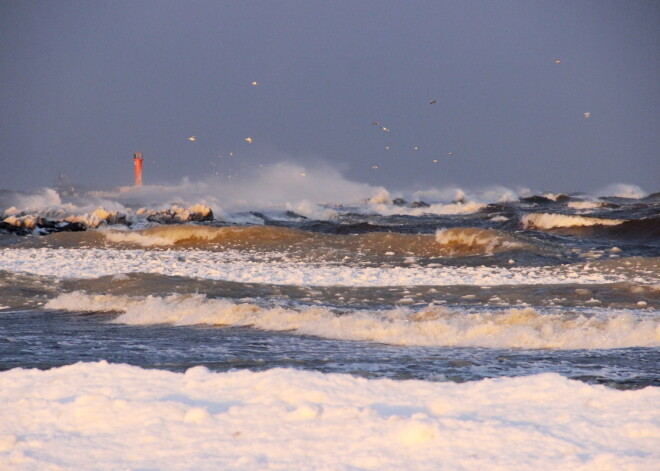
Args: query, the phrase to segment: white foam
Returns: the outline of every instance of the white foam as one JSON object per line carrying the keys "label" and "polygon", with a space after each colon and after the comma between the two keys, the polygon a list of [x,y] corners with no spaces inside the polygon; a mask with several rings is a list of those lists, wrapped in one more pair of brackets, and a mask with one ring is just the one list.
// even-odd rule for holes
{"label": "white foam", "polygon": [[178,373],[101,362],[76,364],[44,371],[17,369],[0,372],[0,409],[5,412],[0,423],[0,468],[16,470],[64,469],[253,470],[273,469],[346,471],[360,469],[396,470],[475,469],[499,471],[517,469],[578,469],[583,471],[608,469],[655,470],[660,459],[660,387],[633,391],[618,391],[569,380],[555,374],[496,379],[462,384],[358,378],[346,375],[279,369],[260,372],[242,371],[215,373],[201,366]]}
{"label": "white foam", "polygon": [[556,194],[558,193],[546,192],[548,193],[543,193],[542,196],[549,199],[553,201],[557,201],[558,198],[563,195],[562,193]]}
{"label": "white foam", "polygon": [[350,312],[337,315],[328,309],[316,306],[298,309],[279,307],[265,308],[249,303],[236,303],[223,299],[209,299],[202,295],[173,295],[165,297],[149,296],[145,298],[105,295],[90,295],[83,292],[74,292],[60,295],[47,303],[45,308],[78,311],[116,311],[123,312],[113,322],[135,325],[148,325],[166,323],[177,325],[192,325],[251,326],[259,329],[275,331],[292,331],[299,334],[346,340],[366,341],[409,346],[460,346],[502,348],[598,349],[660,346],[660,317],[641,316],[633,311],[615,310],[602,310],[578,315],[557,310],[541,313],[531,308],[478,312],[453,311],[444,307],[432,306],[419,310],[401,307],[388,310]]}
{"label": "white foam", "polygon": [[392,198],[389,192],[383,187],[379,187],[374,190],[372,195],[369,198],[367,202],[371,204],[378,205],[392,205]]}
{"label": "white foam", "polygon": [[[100,198],[92,192],[78,197],[74,197],[72,201],[64,203],[57,191],[49,188],[45,188],[32,195],[13,194],[8,199],[15,205],[3,211],[5,217],[12,216],[30,218],[42,218],[53,220],[84,223],[89,227],[97,227],[102,224],[114,224],[118,218],[131,217],[132,211],[115,200]],[[115,194],[111,196],[117,197],[119,195]]]}
{"label": "white foam", "polygon": [[442,189],[432,188],[425,190],[418,190],[412,193],[412,198],[415,202],[419,200],[436,203],[439,202],[445,203],[463,200],[470,201],[470,200],[484,203],[517,201],[519,196],[516,192],[508,188],[500,186],[491,186],[480,189],[466,190],[462,188],[450,186]]}
{"label": "white foam", "polygon": [[586,217],[574,215],[568,215],[545,213],[532,213],[524,215],[521,219],[523,226],[527,229],[549,229],[561,227],[579,227],[599,225],[617,225],[625,222],[625,220],[597,218],[591,217]]}
{"label": "white foam", "polygon": [[421,216],[429,214],[442,215],[448,215],[469,214],[474,213],[486,207],[486,204],[476,202],[472,201],[446,204],[438,203],[432,204],[427,207],[412,207],[392,205],[377,203],[370,203],[368,207],[368,211],[385,216],[399,215],[416,216]]}
{"label": "white foam", "polygon": [[587,210],[596,209],[602,206],[603,204],[602,202],[590,201],[571,201],[566,206],[572,209]]}
{"label": "white foam", "polygon": [[[264,261],[254,260],[244,253],[232,251],[220,252],[202,251],[166,250],[64,249],[16,249],[2,248],[0,252],[0,270],[17,273],[27,273],[67,279],[87,279],[126,273],[146,273],[202,279],[288,285],[347,286],[421,286],[474,285],[485,286],[531,284],[596,283],[608,283],[629,281],[629,274],[611,270],[603,271],[596,268],[567,265],[543,267],[428,267],[360,267],[344,265],[317,265],[301,262],[286,262],[266,260],[268,254],[264,254]],[[635,277],[635,282],[642,284],[655,284],[659,282],[657,273],[644,272]]]}
{"label": "white foam", "polygon": [[304,200],[297,204],[286,204],[285,207],[289,210],[304,217],[316,220],[328,220],[336,218],[338,215],[338,211],[328,208],[324,208],[308,200]]}
{"label": "white foam", "polygon": [[418,201],[427,198],[431,198],[436,202],[425,207],[414,207],[393,204],[393,199],[389,192],[384,188],[377,188],[372,195],[366,202],[367,204],[366,208],[358,208],[361,212],[374,213],[385,216],[399,215],[416,216],[420,216],[432,214],[439,215],[446,215],[469,214],[476,212],[484,208],[486,204],[469,199],[463,189],[450,187],[442,190],[434,189],[426,191],[418,191],[413,194],[413,200]]}

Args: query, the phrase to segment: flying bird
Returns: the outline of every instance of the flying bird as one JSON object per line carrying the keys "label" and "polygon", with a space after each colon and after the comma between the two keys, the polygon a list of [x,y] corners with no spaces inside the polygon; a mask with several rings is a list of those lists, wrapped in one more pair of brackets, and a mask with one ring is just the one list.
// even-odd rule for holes
{"label": "flying bird", "polygon": [[438,102],[436,101],[438,100],[434,99],[430,101],[429,104],[434,104]]}
{"label": "flying bird", "polygon": [[381,127],[381,128],[384,132],[389,133],[390,133],[390,129],[384,126]]}
{"label": "flying bird", "polygon": [[247,137],[246,139],[245,137],[245,141],[248,143],[252,143],[252,141],[253,141],[251,137]]}
{"label": "flying bird", "polygon": [[419,146],[414,146],[413,149],[414,150],[416,151],[419,150]]}
{"label": "flying bird", "polygon": [[192,136],[187,139],[190,141],[196,141],[196,137],[194,136]]}
{"label": "flying bird", "polygon": [[589,118],[590,116],[590,112],[585,112],[584,114],[585,118]]}
{"label": "flying bird", "polygon": [[555,60],[555,63],[558,64],[562,61],[560,60]]}
{"label": "flying bird", "polygon": [[253,81],[252,83],[251,81],[251,85],[256,86],[258,85],[258,82],[257,81]]}
{"label": "flying bird", "polygon": [[380,125],[380,122],[376,121],[375,121],[371,123],[373,124],[372,125],[376,126]]}

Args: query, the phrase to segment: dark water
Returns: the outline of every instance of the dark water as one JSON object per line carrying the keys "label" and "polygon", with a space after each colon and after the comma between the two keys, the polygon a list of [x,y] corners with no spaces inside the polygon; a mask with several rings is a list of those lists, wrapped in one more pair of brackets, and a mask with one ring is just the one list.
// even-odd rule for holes
{"label": "dark water", "polygon": [[[353,374],[358,376],[464,382],[486,378],[554,372],[582,381],[624,389],[660,385],[660,288],[660,195],[640,199],[602,198],[589,209],[580,209],[580,195],[561,195],[553,199],[541,196],[488,205],[476,212],[450,215],[424,213],[425,203],[392,202],[388,214],[400,208],[403,214],[382,215],[363,207],[328,206],[338,213],[329,220],[317,220],[287,211],[253,212],[248,215],[262,224],[248,225],[219,220],[193,225],[133,225],[112,239],[93,229],[82,232],[53,232],[44,236],[20,235],[0,227],[0,368],[50,368],[82,361],[106,361],[179,371],[201,364],[216,372],[245,368],[258,370],[280,367]],[[142,299],[199,293],[211,300],[224,299],[237,303],[250,302],[264,309],[321,306],[340,316],[369,311],[375,318],[409,298],[411,316],[429,305],[441,304],[458,312],[496,312],[521,305],[541,314],[559,312],[563,317],[547,329],[570,329],[573,318],[607,316],[618,310],[655,330],[655,342],[637,345],[632,339],[625,348],[536,349],[441,346],[392,345],[376,341],[345,340],[284,329],[269,330],[247,325],[174,325],[163,320],[136,326],[111,322],[121,313],[86,308],[61,310],[44,307],[47,302],[72,291]],[[242,255],[233,262],[239,271],[242,261],[307,263],[311,273],[318,267],[383,268],[437,267],[438,284],[420,286],[323,286],[246,283],[136,271],[97,277],[66,278],[25,271],[18,262],[2,265],[16,251],[41,248],[68,255],[67,250],[101,249],[110,253],[139,249],[155,253],[176,250],[184,267],[188,258],[232,251]],[[465,267],[510,267],[513,262],[518,267],[557,269],[557,273],[582,273],[588,271],[615,276],[616,281],[596,283],[534,282],[495,286],[442,284],[442,270]],[[137,243],[124,234],[136,234],[144,239],[167,238],[166,245]]]}
{"label": "dark water", "polygon": [[195,365],[203,365],[216,372],[245,368],[257,371],[277,367],[295,368],[333,373],[347,373],[364,377],[462,382],[486,378],[554,372],[590,383],[603,384],[620,389],[660,386],[660,350],[651,348],[638,348],[595,350],[538,350],[441,347],[404,347],[364,342],[342,341],[248,328],[182,327],[162,325],[141,327],[107,323],[108,315],[95,313],[74,314],[55,311],[5,311],[0,314],[0,369],[4,370],[17,367],[46,369],[82,361],[106,361],[182,372]]}

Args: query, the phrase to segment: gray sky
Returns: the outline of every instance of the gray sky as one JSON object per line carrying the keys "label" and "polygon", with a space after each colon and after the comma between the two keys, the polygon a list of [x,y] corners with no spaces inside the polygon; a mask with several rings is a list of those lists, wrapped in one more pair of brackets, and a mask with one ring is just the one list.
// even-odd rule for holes
{"label": "gray sky", "polygon": [[[395,189],[418,189],[456,185],[468,187],[499,185],[555,191],[593,190],[617,182],[636,184],[649,192],[660,191],[660,2],[654,0],[448,1],[341,1],[228,1],[64,1],[0,0],[0,188],[29,189],[54,185],[60,172],[79,185],[106,187],[132,184],[132,153],[139,150],[145,154],[144,184],[177,182],[184,176],[199,180],[214,172],[248,178],[256,167],[289,160],[316,169],[322,162],[340,170],[348,179]],[[384,133],[374,120],[391,129]]]}

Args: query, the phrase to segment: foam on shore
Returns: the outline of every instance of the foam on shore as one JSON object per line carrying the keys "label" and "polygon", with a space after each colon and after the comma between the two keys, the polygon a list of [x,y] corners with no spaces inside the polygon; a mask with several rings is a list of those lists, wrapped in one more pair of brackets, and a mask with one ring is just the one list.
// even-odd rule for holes
{"label": "foam on shore", "polygon": [[214,373],[201,366],[178,373],[100,362],[76,364],[44,371],[19,369],[0,372],[0,407],[6,412],[0,422],[0,468],[19,470],[56,469],[123,469],[196,470],[237,469],[355,470],[359,469],[406,470],[455,469],[521,470],[526,469],[567,469],[592,470],[613,469],[656,470],[660,455],[657,445],[660,434],[660,388],[619,391],[572,381],[555,374],[487,380],[462,384],[358,378],[346,375],[278,369],[261,372],[241,371]]}

